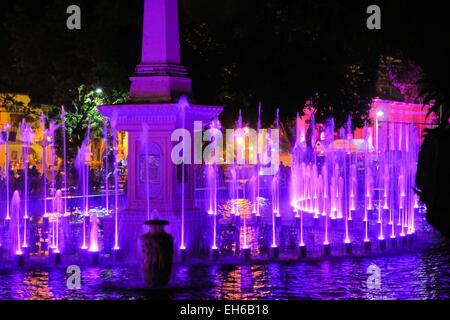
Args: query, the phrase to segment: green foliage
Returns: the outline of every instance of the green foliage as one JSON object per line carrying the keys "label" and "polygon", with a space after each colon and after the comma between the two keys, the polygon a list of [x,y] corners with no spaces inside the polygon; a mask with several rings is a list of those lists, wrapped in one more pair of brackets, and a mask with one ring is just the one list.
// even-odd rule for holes
{"label": "green foliage", "polygon": [[[90,122],[91,139],[101,139],[103,135],[103,129],[104,121],[108,121],[98,111],[97,106],[107,104],[114,104],[123,103],[128,100],[128,95],[126,91],[122,91],[112,90],[111,92],[100,90],[91,86],[82,85],[75,90],[71,91],[72,95],[72,103],[66,107],[66,133],[68,149],[68,158],[71,159],[75,156],[78,149],[86,136],[88,126]],[[58,153],[62,155],[62,144],[58,142],[59,148]]]}
{"label": "green foliage", "polygon": [[420,96],[423,100],[424,105],[430,105],[427,116],[434,114],[439,117],[439,126],[445,127],[449,125],[450,119],[450,97],[448,89],[448,84],[450,83],[448,74],[442,73],[438,74],[429,74],[425,76],[419,81],[420,88]]}
{"label": "green foliage", "polygon": [[15,94],[6,93],[0,96],[0,106],[4,107],[6,111],[10,114],[11,123],[10,124],[13,129],[14,130],[18,128],[23,119],[29,123],[36,124],[41,112],[41,107],[33,104],[26,104],[21,101],[18,101]]}

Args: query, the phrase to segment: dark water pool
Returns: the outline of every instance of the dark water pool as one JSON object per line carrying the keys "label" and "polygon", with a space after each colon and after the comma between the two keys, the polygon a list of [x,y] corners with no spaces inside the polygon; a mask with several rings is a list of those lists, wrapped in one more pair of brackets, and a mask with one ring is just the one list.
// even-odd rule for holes
{"label": "dark water pool", "polygon": [[[167,288],[156,290],[146,290],[141,278],[139,267],[81,267],[81,288],[77,290],[67,289],[65,269],[39,269],[19,271],[0,271],[0,299],[450,299],[450,244],[442,244],[417,252],[370,258],[346,258],[308,262],[259,264],[255,265],[179,265],[175,266],[171,283]],[[374,263],[380,270],[380,288],[367,286],[367,268]]]}

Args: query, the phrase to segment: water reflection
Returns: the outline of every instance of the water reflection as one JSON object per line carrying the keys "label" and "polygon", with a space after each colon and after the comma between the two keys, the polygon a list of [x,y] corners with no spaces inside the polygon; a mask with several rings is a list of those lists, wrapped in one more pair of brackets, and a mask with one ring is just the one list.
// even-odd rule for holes
{"label": "water reflection", "polygon": [[26,272],[24,275],[16,274],[14,276],[14,282],[17,282],[17,286],[11,288],[12,294],[12,299],[42,300],[54,299],[52,289],[49,285],[49,273],[41,271],[34,271],[30,272]]}
{"label": "water reflection", "polygon": [[[179,265],[174,267],[173,278],[168,288],[157,290],[145,289],[139,267],[113,267],[109,268],[95,267],[82,268],[82,286],[80,290],[71,290],[66,287],[65,269],[45,269],[41,270],[0,272],[0,299],[225,299],[229,300],[282,299],[448,299],[450,295],[450,276],[448,271],[450,260],[448,245],[435,249],[431,249],[421,252],[370,258],[354,258],[292,263],[276,263],[253,265]],[[372,289],[367,286],[367,267],[372,264],[379,266],[381,278],[380,287]]]}
{"label": "water reflection", "polygon": [[265,266],[257,265],[253,266],[249,265],[245,265],[241,266],[228,266],[217,268],[216,273],[215,287],[213,289],[213,297],[217,299],[236,300],[257,300],[270,298],[271,294],[270,286],[270,282],[268,278],[269,273]]}

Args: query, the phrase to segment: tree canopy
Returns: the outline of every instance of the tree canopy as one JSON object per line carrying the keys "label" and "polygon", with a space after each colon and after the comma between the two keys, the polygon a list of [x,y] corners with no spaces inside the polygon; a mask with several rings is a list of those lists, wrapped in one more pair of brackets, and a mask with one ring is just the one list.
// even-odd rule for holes
{"label": "tree canopy", "polygon": [[[445,10],[437,3],[426,7],[404,0],[379,2],[382,12],[382,30],[370,30],[366,29],[366,9],[371,2],[363,0],[358,2],[327,0],[246,0],[232,0],[217,2],[202,0],[182,0],[180,4],[180,20],[182,60],[193,80],[194,96],[199,103],[224,105],[225,109],[221,118],[225,125],[231,125],[235,120],[238,109],[242,109],[246,121],[255,122],[258,102],[263,104],[263,121],[267,124],[273,121],[276,108],[281,108],[281,118],[292,118],[308,101],[316,108],[319,122],[333,115],[337,125],[344,123],[349,113],[357,126],[365,120],[371,99],[377,94],[375,86],[378,76],[380,60],[383,55],[392,55],[415,61],[428,78],[440,79],[440,88],[448,88],[448,27],[445,22]],[[66,29],[66,8],[73,2],[56,0],[37,2],[18,0],[11,4],[2,4],[2,16],[0,62],[0,87],[30,92],[33,102],[58,106],[64,104],[68,112],[83,112],[78,101],[79,88],[102,88],[105,96],[114,101],[114,92],[127,92],[129,83],[128,78],[139,61],[142,23],[142,1],[104,0],[93,1],[83,0],[76,1],[82,11],[82,30],[74,31]]]}

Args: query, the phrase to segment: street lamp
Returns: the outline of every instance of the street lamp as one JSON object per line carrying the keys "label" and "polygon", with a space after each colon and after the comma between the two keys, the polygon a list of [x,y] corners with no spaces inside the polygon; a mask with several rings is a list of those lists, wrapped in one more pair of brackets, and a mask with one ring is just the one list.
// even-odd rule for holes
{"label": "street lamp", "polygon": [[375,131],[376,139],[376,151],[378,154],[379,144],[379,121],[384,115],[384,114],[383,110],[377,110],[376,115],[376,125],[375,123],[376,129],[375,127],[376,133]]}

